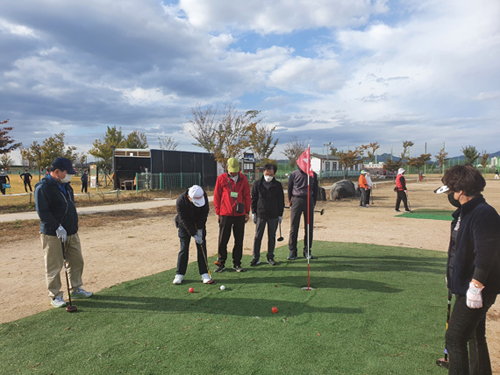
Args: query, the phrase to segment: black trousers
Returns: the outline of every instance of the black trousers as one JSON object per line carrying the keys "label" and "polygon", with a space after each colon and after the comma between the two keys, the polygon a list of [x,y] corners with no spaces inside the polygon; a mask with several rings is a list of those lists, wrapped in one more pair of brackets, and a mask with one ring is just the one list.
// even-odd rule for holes
{"label": "black trousers", "polygon": [[359,188],[360,192],[360,206],[366,206],[367,193],[365,188]]}
{"label": "black trousers", "polygon": [[398,189],[397,193],[397,197],[395,209],[398,210],[399,210],[400,204],[402,200],[406,211],[410,211],[409,210],[407,202],[407,197],[405,191],[399,191]]}
{"label": "black trousers", "polygon": [[24,181],[24,184],[25,192],[29,191],[28,190],[27,188],[29,187],[31,193],[32,191],[31,182],[29,181]]}
{"label": "black trousers", "polygon": [[82,186],[81,190],[82,194],[85,190],[85,193],[87,193],[87,189],[88,183],[86,182],[82,182]]}
{"label": "black trousers", "polygon": [[449,356],[449,374],[458,375],[491,375],[492,373],[489,354],[485,336],[486,324],[486,315],[488,310],[495,303],[496,295],[488,295],[483,292],[483,307],[480,309],[472,309],[466,306],[466,296],[457,296],[453,309],[446,335],[446,345]]}
{"label": "black trousers", "polygon": [[231,231],[233,232],[234,240],[234,246],[232,252],[233,266],[241,266],[241,262],[243,250],[243,245],[245,225],[245,215],[241,216],[220,216],[219,231],[218,261],[223,264],[226,262],[228,253],[227,252],[227,246],[231,235]]}
{"label": "black trousers", "polygon": [[267,223],[268,233],[268,250],[267,259],[274,259],[274,252],[276,240],[276,231],[278,227],[278,218],[272,218],[270,219],[257,217],[256,230],[254,239],[253,256],[254,259],[259,259],[260,255],[262,239],[265,231],[266,225]]}
{"label": "black trousers", "polygon": [[[297,247],[298,235],[300,228],[300,222],[301,216],[304,216],[304,247],[303,251],[304,253],[308,252],[307,245],[307,197],[298,197],[294,196],[291,203],[290,231],[289,240],[289,249],[290,255],[297,256]],[[310,197],[310,201],[309,214],[310,216],[309,233],[310,250],[312,248],[313,238],[314,212],[314,200]]]}
{"label": "black trousers", "polygon": [[[181,275],[185,275],[187,268],[189,256],[189,249],[191,237],[187,231],[183,227],[179,227],[178,231],[178,235],[180,240],[180,251],[178,255],[177,269],[176,273]],[[205,258],[207,254],[206,243],[206,230],[203,230],[203,244],[199,245],[195,243],[197,250],[197,261],[200,275],[208,273]]]}
{"label": "black trousers", "polygon": [[370,204],[370,201],[371,189],[366,189],[366,197],[365,204]]}

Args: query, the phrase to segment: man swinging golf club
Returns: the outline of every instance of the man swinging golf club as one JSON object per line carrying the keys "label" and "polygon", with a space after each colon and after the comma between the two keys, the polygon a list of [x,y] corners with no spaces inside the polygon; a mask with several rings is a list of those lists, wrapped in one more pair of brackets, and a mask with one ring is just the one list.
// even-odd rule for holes
{"label": "man swinging golf club", "polygon": [[209,211],[209,204],[207,195],[201,187],[197,185],[192,185],[187,191],[180,195],[176,202],[177,214],[175,221],[180,241],[180,251],[178,255],[177,269],[173,284],[181,284],[187,269],[189,254],[190,239],[193,238],[196,243],[198,268],[203,283],[212,285],[213,281],[208,272],[208,267],[206,259],[206,223]]}
{"label": "man swinging golf club", "polygon": [[282,184],[274,178],[277,168],[275,164],[265,164],[263,175],[259,180],[254,183],[251,193],[251,206],[253,214],[252,218],[256,226],[253,250],[253,258],[249,266],[255,266],[260,264],[260,256],[261,244],[266,225],[268,229],[268,244],[267,263],[273,266],[277,264],[274,258],[274,252],[276,240],[276,232],[279,224],[281,224],[284,208],[284,193]]}
{"label": "man swinging golf club", "polygon": [[48,173],[35,187],[35,200],[37,213],[41,221],[40,228],[40,234],[45,260],[46,280],[52,305],[57,308],[66,306],[61,289],[60,272],[63,266],[63,255],[61,247],[63,243],[66,258],[69,281],[69,291],[71,298],[89,298],[93,294],[81,288],[83,267],[84,265],[78,231],[78,218],[74,200],[73,190],[69,182],[72,176],[76,174],[70,160],[62,157],[57,157],[48,169]]}

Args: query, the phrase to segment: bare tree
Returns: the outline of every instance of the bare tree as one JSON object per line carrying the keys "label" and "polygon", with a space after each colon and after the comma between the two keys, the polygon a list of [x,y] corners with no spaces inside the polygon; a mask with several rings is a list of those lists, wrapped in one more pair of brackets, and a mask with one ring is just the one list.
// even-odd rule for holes
{"label": "bare tree", "polygon": [[362,145],[360,148],[363,154],[365,150],[367,151],[367,155],[364,159],[368,160],[369,162],[374,163],[375,161],[375,156],[376,150],[380,148],[380,145],[377,143],[379,142],[375,142],[367,145]]}
{"label": "bare tree", "polygon": [[192,128],[188,129],[188,133],[198,142],[195,145],[203,148],[214,155],[215,160],[225,166],[228,158],[241,156],[242,151],[249,146],[249,140],[251,128],[254,124],[258,124],[260,120],[256,118],[259,112],[257,111],[248,111],[243,115],[239,114],[232,104],[226,102],[224,110],[220,110],[218,106],[216,107],[210,106],[204,109],[199,105],[191,110],[193,118],[190,121]]}
{"label": "bare tree", "polygon": [[176,150],[179,143],[173,137],[169,136],[160,136],[162,137],[158,137],[159,147],[160,149],[165,150]]}
{"label": "bare tree", "polygon": [[296,165],[296,161],[300,156],[307,148],[307,144],[305,140],[300,140],[297,136],[293,136],[290,142],[286,144],[284,149],[282,153],[284,155],[288,158],[291,168],[294,168]]}

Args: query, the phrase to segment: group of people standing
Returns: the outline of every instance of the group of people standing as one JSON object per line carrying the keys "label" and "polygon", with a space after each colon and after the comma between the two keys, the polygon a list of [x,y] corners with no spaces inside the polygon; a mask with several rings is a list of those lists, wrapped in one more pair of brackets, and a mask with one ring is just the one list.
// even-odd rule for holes
{"label": "group of people standing", "polygon": [[[277,263],[274,256],[277,228],[281,226],[285,204],[284,186],[275,178],[277,167],[273,164],[266,164],[263,169],[263,176],[253,184],[251,189],[247,178],[242,172],[237,158],[229,158],[227,164],[227,171],[217,177],[213,201],[219,227],[218,238],[218,254],[215,272],[225,272],[228,259],[228,245],[232,232],[234,239],[234,245],[232,249],[232,262],[234,271],[243,273],[242,261],[245,226],[250,220],[250,214],[255,227],[252,257],[250,266],[254,267],[260,264],[262,238],[267,229],[268,241],[266,263],[274,267]],[[204,283],[211,283],[206,260],[206,223],[208,216],[208,198],[201,187],[194,185],[180,196],[176,201],[177,210],[176,223],[181,244],[174,284],[181,284],[186,271],[190,238],[194,239],[197,244],[199,272]],[[304,221],[309,220],[309,233],[305,233],[303,256],[310,259],[315,259],[311,252],[315,206],[318,192],[318,179],[315,173],[308,183],[308,175],[299,169],[291,173],[288,183],[288,199],[291,217],[288,260],[297,260],[297,245],[301,216],[304,216]],[[307,210],[309,193],[309,213]]]}

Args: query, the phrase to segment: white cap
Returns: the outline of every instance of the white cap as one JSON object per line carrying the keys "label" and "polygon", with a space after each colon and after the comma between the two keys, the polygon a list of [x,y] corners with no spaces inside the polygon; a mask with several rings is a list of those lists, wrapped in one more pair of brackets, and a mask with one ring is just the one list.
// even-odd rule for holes
{"label": "white cap", "polygon": [[434,193],[439,194],[449,192],[449,188],[445,185],[444,185],[439,188],[435,190],[434,189]]}
{"label": "white cap", "polygon": [[401,168],[398,169],[398,174],[402,174],[405,173],[405,169]]}
{"label": "white cap", "polygon": [[202,188],[198,185],[194,185],[188,189],[188,194],[192,201],[195,206],[200,207],[204,206],[205,204],[204,192]]}

